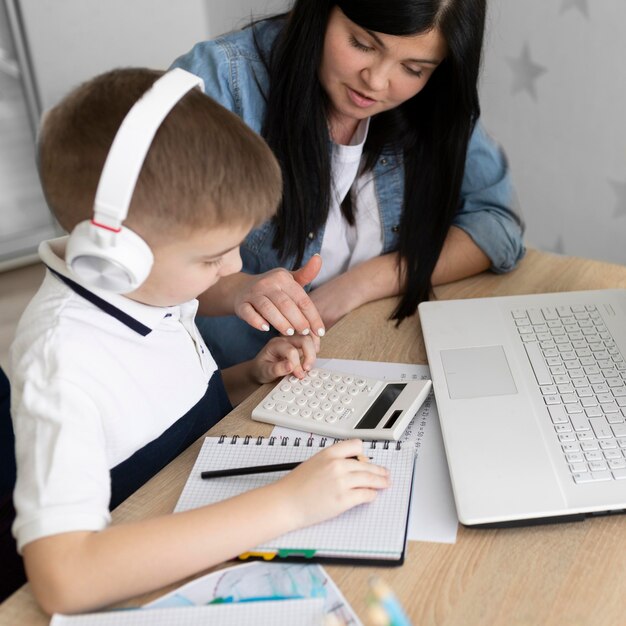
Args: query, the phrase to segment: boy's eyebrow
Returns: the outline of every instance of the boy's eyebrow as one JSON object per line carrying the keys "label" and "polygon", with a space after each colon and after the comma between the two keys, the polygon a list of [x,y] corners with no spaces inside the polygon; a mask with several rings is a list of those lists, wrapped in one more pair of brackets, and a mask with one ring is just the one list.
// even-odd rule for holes
{"label": "boy's eyebrow", "polygon": [[218,253],[213,254],[209,255],[204,255],[204,257],[202,258],[209,259],[214,259],[222,256],[228,253],[236,248],[240,247],[240,246],[242,242],[241,242],[231,247]]}
{"label": "boy's eyebrow", "polygon": [[[423,64],[427,64],[436,66],[439,65],[440,61],[435,59],[406,59],[405,62],[413,62]],[[383,50],[387,50],[387,46],[385,44],[375,32],[365,28],[362,29],[370,35]]]}

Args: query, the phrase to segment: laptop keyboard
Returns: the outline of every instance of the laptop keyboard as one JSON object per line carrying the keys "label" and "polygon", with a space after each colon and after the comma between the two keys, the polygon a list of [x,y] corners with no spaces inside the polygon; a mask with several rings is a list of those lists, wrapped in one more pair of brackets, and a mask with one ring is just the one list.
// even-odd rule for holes
{"label": "laptop keyboard", "polygon": [[573,479],[577,483],[626,479],[626,363],[605,324],[599,310],[593,304],[512,310],[512,317],[540,387],[546,407],[546,415],[551,421]]}

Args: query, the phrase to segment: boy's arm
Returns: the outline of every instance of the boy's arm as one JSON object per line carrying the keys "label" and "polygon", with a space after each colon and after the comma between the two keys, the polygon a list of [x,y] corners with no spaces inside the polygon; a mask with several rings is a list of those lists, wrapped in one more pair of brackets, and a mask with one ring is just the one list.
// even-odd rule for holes
{"label": "boy's arm", "polygon": [[354,506],[374,500],[377,490],[388,487],[388,472],[384,468],[354,459],[362,453],[362,444],[358,439],[339,443],[316,455],[275,483],[212,505],[189,511],[111,527],[99,532],[69,532],[35,540],[24,547],[23,554],[28,577],[35,597],[46,612],[73,613],[92,609],[163,587],[235,556],[283,533],[333,517]]}

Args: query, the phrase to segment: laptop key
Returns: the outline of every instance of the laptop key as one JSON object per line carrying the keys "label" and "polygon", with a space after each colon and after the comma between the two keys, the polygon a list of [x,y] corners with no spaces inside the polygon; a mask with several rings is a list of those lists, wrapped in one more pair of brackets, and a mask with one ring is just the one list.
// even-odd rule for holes
{"label": "laptop key", "polygon": [[582,472],[580,473],[575,473],[572,475],[574,480],[577,484],[581,484],[593,482],[593,479],[590,472]]}
{"label": "laptop key", "polygon": [[[613,438],[614,435],[610,425],[608,423],[604,417],[599,417],[595,418],[590,418],[589,421],[591,424],[595,435],[597,439],[606,439]],[[626,436],[626,430],[623,435],[615,434],[616,437],[622,436]],[[617,425],[613,427],[619,427]]]}
{"label": "laptop key", "polygon": [[608,470],[603,471],[592,471],[591,476],[593,481],[607,481],[613,478],[612,472]]}
{"label": "laptop key", "polygon": [[547,385],[552,384],[553,381],[540,349],[539,344],[535,343],[525,343],[524,346],[539,385]]}

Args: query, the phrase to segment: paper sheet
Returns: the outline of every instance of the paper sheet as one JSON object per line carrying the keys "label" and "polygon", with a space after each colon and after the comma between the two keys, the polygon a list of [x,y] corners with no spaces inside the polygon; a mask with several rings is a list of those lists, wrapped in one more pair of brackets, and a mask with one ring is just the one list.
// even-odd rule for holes
{"label": "paper sheet", "polygon": [[208,606],[190,606],[159,608],[153,610],[125,609],[104,611],[96,613],[69,615],[54,614],[50,626],[206,626],[210,624],[218,624],[222,626],[248,626],[252,623],[256,626],[320,626],[324,618],[324,608],[321,599],[307,598],[308,599],[286,600],[255,603],[219,604]]}
{"label": "paper sheet", "polygon": [[333,623],[342,624],[346,626],[363,626],[361,622],[323,567],[317,564],[252,562],[217,571],[195,580],[146,605],[145,608],[156,608],[205,605],[218,602],[250,602],[261,599],[265,600],[279,598],[323,598],[325,615],[336,618]]}
{"label": "paper sheet", "polygon": [[[448,543],[455,543],[458,526],[458,521],[434,395],[431,390],[431,393],[403,434],[401,441],[414,445],[417,454],[408,532],[408,540]],[[315,366],[341,372],[388,380],[422,380],[430,378],[429,366],[369,361],[329,359],[318,359]],[[292,438],[302,436],[301,432],[281,427],[275,427],[271,436]]]}

